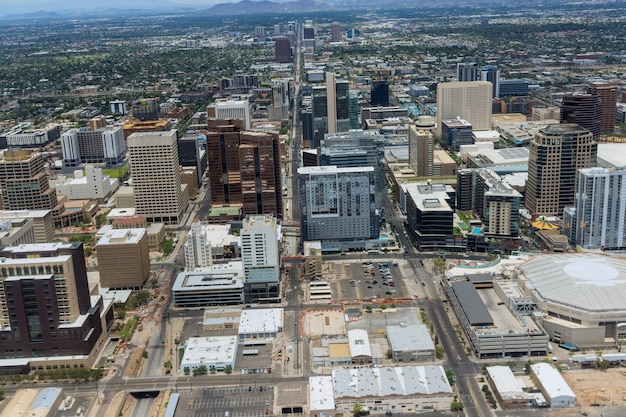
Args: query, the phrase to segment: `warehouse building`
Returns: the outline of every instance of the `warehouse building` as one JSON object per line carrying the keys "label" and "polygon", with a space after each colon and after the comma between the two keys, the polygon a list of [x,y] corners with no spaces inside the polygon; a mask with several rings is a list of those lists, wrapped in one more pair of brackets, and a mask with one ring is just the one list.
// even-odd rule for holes
{"label": "warehouse building", "polygon": [[428,330],[427,326],[423,324],[418,325],[398,326],[387,326],[387,337],[394,362],[430,362],[435,360],[435,347]]}
{"label": "warehouse building", "polygon": [[534,377],[542,392],[549,404],[550,408],[560,408],[573,407],[576,402],[576,396],[558,370],[548,363],[541,362],[531,365],[531,376]]}

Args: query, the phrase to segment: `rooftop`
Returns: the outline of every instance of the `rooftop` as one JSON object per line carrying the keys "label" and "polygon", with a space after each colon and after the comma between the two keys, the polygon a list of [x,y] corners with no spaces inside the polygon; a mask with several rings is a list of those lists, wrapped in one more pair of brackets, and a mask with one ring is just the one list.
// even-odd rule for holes
{"label": "rooftop", "polygon": [[180,365],[182,370],[186,366],[201,363],[234,363],[237,347],[237,336],[217,336],[215,337],[196,337],[188,339]]}
{"label": "rooftop", "polygon": [[387,336],[394,351],[434,351],[435,347],[427,327],[423,324],[418,325],[400,326],[387,326]]}
{"label": "rooftop", "polygon": [[283,327],[283,316],[284,312],[282,308],[274,308],[272,309],[249,309],[242,311],[239,329],[239,334],[273,333],[278,333]]}
{"label": "rooftop", "polygon": [[333,394],[333,380],[331,376],[318,376],[309,378],[309,397],[310,409],[311,411],[324,410],[335,410],[335,404]]}

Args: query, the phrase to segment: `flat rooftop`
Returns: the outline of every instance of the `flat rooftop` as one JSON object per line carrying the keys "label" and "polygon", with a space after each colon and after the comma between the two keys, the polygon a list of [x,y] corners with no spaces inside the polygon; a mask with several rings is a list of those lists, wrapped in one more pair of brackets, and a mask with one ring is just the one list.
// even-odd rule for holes
{"label": "flat rooftop", "polygon": [[187,366],[200,363],[234,363],[237,349],[237,336],[216,336],[214,337],[200,337],[188,338],[183,357],[180,364],[181,369]]}

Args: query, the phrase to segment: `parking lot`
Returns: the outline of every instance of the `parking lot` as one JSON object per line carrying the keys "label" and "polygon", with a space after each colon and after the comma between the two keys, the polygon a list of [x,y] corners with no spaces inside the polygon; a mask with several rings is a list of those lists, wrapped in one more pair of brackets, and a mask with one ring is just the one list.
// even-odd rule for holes
{"label": "parking lot", "polygon": [[246,386],[239,388],[221,388],[181,393],[181,400],[180,404],[187,404],[186,406],[178,407],[175,417],[258,417],[272,414],[274,390],[272,386],[264,387]]}
{"label": "parking lot", "polygon": [[365,261],[361,262],[350,262],[344,264],[344,278],[336,282],[337,294],[337,298],[345,300],[367,300],[381,298],[412,296],[405,284],[399,270],[398,266],[386,261],[378,262]]}

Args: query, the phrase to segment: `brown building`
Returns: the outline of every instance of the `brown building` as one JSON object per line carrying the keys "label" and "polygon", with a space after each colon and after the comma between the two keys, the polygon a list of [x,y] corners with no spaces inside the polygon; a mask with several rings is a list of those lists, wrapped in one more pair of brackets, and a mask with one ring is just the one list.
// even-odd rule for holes
{"label": "brown building", "polygon": [[281,36],[275,39],[275,62],[280,63],[290,63],[292,59],[291,56],[291,44],[288,38],[284,36]]}
{"label": "brown building", "polygon": [[125,139],[133,133],[146,132],[154,132],[169,131],[171,128],[171,123],[167,120],[149,120],[143,121],[132,119],[123,124],[124,136]]}
{"label": "brown building", "polygon": [[[576,124],[590,131],[593,135],[594,140],[598,140],[601,129],[601,113],[600,98],[598,94],[578,93],[565,94],[562,101],[560,121],[563,123]],[[615,106],[612,113],[615,120]]]}
{"label": "brown building", "polygon": [[530,142],[528,176],[525,199],[526,207],[534,214],[550,216],[562,216],[564,207],[574,205],[578,169],[596,166],[597,158],[597,144],[594,140],[593,135],[589,130],[575,124],[561,124],[548,126],[538,131],[534,140]]}
{"label": "brown building", "polygon": [[148,241],[146,229],[114,229],[104,234],[97,243],[96,247],[100,276],[100,285],[104,288],[128,288],[137,289],[142,287],[150,272],[150,263]]}
{"label": "brown building", "polygon": [[12,359],[13,366],[3,367],[3,371],[19,371],[26,372],[41,369],[50,369],[52,363],[66,367],[91,367],[108,338],[108,331],[113,321],[112,303],[104,302],[101,297],[92,297],[89,291],[82,243],[56,243],[18,245],[0,248],[0,256],[3,260],[0,271],[4,291],[0,292],[0,309],[5,312],[0,319],[0,359]]}
{"label": "brown building", "polygon": [[194,167],[184,167],[180,166],[180,172],[181,184],[186,184],[189,198],[191,200],[195,199],[197,195],[199,190],[198,183],[198,178],[197,169]]}
{"label": "brown building", "polygon": [[616,120],[617,90],[616,84],[604,82],[595,82],[589,84],[588,93],[599,96],[600,104],[600,131],[603,132],[613,133],[615,128]]}
{"label": "brown building", "polygon": [[241,217],[251,214],[271,214],[277,217],[282,217],[282,201],[280,171],[280,145],[278,135],[270,133],[240,130],[243,124],[241,120],[220,120],[210,119],[209,124],[209,132],[207,132],[207,150],[209,161],[209,176],[212,204],[217,205],[242,205]]}

